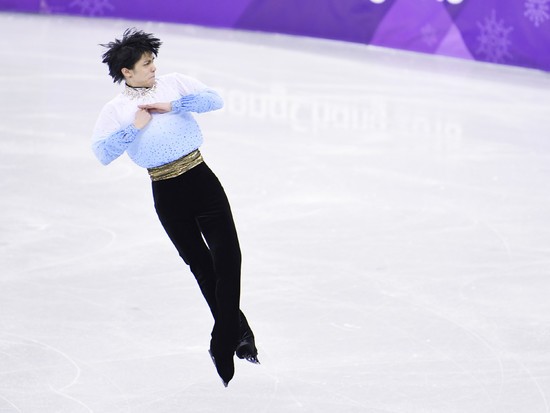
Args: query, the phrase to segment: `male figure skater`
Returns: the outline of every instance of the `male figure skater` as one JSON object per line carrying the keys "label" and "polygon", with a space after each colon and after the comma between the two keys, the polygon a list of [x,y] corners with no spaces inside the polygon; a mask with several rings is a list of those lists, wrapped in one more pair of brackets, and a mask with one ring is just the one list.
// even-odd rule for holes
{"label": "male figure skater", "polygon": [[154,60],[162,42],[150,33],[128,28],[122,38],[103,45],[107,49],[102,57],[114,82],[126,82],[123,91],[104,106],[94,127],[92,150],[104,166],[126,152],[137,165],[147,169],[151,178],[155,209],[166,232],[182,258],[192,271],[214,317],[209,352],[226,388],[234,373],[233,355],[258,364],[257,352],[253,333],[244,315],[239,309],[240,293],[241,252],[230,206],[223,188],[218,179],[203,160],[199,148],[203,141],[202,132],[190,112],[201,113],[219,109],[224,105],[221,97],[214,91],[195,79],[176,73],[157,77]]}

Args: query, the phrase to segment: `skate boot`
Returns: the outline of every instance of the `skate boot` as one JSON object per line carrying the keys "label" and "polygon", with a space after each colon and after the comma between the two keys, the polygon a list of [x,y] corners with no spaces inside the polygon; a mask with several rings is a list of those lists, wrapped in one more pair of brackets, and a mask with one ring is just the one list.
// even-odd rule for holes
{"label": "skate boot", "polygon": [[233,356],[227,357],[215,356],[212,349],[208,350],[208,351],[212,360],[221,379],[225,387],[227,388],[230,380],[234,377],[234,369]]}
{"label": "skate boot", "polygon": [[239,320],[237,318],[233,328],[228,328],[228,326],[221,324],[220,320],[216,320],[211,336],[209,353],[218,373],[223,382],[224,386],[227,387],[229,382],[233,377],[235,372],[234,361],[234,357],[237,341],[238,343],[239,331],[237,328]]}
{"label": "skate boot", "polygon": [[255,340],[254,335],[243,313],[241,311],[240,313],[239,339],[236,350],[236,354],[239,359],[245,359],[250,362],[256,364],[260,364],[258,357],[258,353],[257,349],[255,345]]}

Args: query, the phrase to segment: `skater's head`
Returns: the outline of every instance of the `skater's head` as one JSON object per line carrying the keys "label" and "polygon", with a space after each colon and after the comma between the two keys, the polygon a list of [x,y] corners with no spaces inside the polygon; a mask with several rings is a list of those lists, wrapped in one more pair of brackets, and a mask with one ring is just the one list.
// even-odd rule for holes
{"label": "skater's head", "polygon": [[[123,34],[122,38],[106,44],[100,44],[108,49],[102,56],[102,62],[107,64],[109,69],[109,74],[115,83],[120,83],[123,79],[132,86],[141,87],[145,87],[135,82],[142,83],[151,75],[145,72],[154,71],[154,65],[153,60],[157,56],[159,48],[162,42],[152,34],[141,31],[134,28],[128,28]],[[127,81],[133,78],[130,83]]]}

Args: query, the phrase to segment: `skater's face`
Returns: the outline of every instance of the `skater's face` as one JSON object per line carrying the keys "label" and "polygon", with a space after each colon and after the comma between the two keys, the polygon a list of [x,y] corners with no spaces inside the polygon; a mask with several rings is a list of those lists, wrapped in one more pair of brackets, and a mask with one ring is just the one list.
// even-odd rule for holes
{"label": "skater's face", "polygon": [[137,63],[131,69],[125,68],[121,69],[126,82],[129,86],[136,87],[152,87],[155,82],[155,74],[156,68],[154,62],[154,54],[145,52]]}

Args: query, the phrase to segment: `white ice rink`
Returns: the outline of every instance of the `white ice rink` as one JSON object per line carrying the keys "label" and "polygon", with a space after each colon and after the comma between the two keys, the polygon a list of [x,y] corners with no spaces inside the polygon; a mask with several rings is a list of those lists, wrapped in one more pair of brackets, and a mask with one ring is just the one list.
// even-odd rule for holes
{"label": "white ice rink", "polygon": [[[254,33],[241,33],[167,24],[8,14],[0,14],[2,64],[0,70],[0,413],[246,413],[539,413],[550,412],[550,77],[548,73],[327,41]],[[237,359],[235,377],[225,390],[207,353],[212,319],[192,276],[165,235],[153,209],[149,176],[125,156],[104,168],[89,149],[91,130],[101,106],[120,89],[108,77],[98,44],[111,41],[131,25],[153,32],[164,41],[157,62],[158,74],[177,71],[192,75],[220,91],[227,106],[221,111],[196,116],[207,140],[201,151],[226,188],[234,211],[244,257],[242,306],[255,330],[262,363],[259,367]]]}

